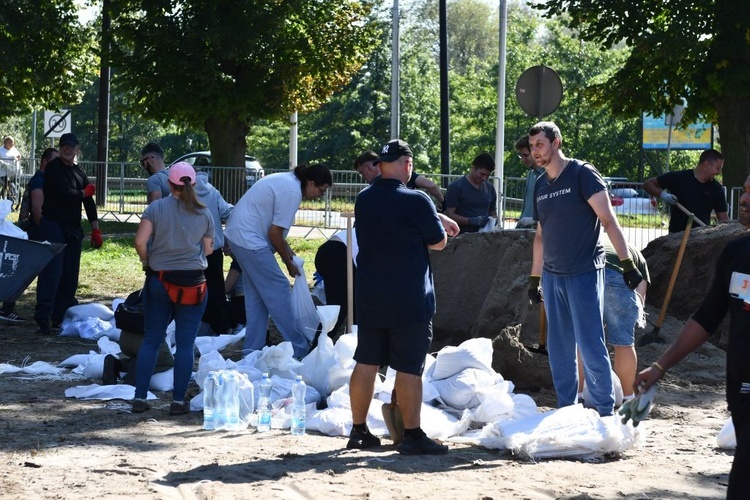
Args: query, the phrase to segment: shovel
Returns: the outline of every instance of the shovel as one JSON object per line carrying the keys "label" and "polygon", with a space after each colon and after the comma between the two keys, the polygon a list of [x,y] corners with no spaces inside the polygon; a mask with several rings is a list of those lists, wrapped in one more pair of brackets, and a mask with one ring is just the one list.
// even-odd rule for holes
{"label": "shovel", "polygon": [[543,302],[539,306],[540,311],[539,313],[540,337],[539,344],[534,344],[525,347],[531,352],[545,355],[549,355],[546,346],[547,329],[546,326],[546,315]]}
{"label": "shovel", "polygon": [[[694,219],[694,214],[690,212],[678,203],[677,206],[688,215],[688,219],[687,223],[674,265],[662,307],[660,313],[653,331],[644,335],[641,339],[640,346],[644,346],[653,343],[665,343],[665,340],[659,336],[659,332],[665,318],[666,312],[676,280]],[[695,220],[703,226],[706,226],[701,220]]]}

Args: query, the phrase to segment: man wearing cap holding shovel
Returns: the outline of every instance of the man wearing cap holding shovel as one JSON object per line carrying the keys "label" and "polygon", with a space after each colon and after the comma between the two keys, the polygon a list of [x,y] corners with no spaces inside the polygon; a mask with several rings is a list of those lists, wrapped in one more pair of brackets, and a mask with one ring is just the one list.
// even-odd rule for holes
{"label": "man wearing cap holding shovel", "polygon": [[73,133],[65,133],[59,139],[59,157],[49,162],[45,171],[43,187],[44,198],[40,226],[41,238],[53,243],[61,243],[66,245],[63,251],[56,255],[39,275],[37,286],[37,302],[35,307],[34,318],[38,325],[38,334],[46,335],[50,333],[50,320],[56,326],[61,323],[66,310],[78,303],[75,295],[77,291],[83,238],[84,234],[81,225],[81,206],[85,208],[88,221],[91,227],[91,244],[94,249],[102,246],[102,236],[99,228],[97,211],[93,196],[96,188],[89,181],[83,169],[78,166],[76,159],[79,152],[79,141]]}
{"label": "man wearing cap holding shovel", "polygon": [[[697,220],[709,225],[712,210],[716,212],[717,220],[723,222],[728,220],[726,199],[722,186],[713,178],[720,173],[724,163],[724,156],[713,148],[702,152],[696,169],[672,172],[668,172],[660,176],[650,178],[643,183],[643,189],[651,195],[661,199],[672,207],[670,216],[669,233],[684,231],[686,227],[689,213],[693,213]],[[701,225],[698,221],[694,221],[693,227]]]}
{"label": "man wearing cap holding shovel", "polygon": [[[685,324],[676,340],[672,343],[657,361],[637,375],[633,387],[636,392],[645,392],[665,376],[668,370],[703,344],[722,321],[728,309],[730,316],[729,337],[726,364],[726,397],[734,426],[737,444],[734,459],[730,473],[727,494],[728,499],[750,499],[750,398],[750,300],[750,235],[745,235],[727,244],[718,259],[712,285],[699,308]],[[744,182],[744,191],[739,202],[739,222],[750,230],[750,176]]]}
{"label": "man wearing cap holding shovel", "polygon": [[458,224],[438,212],[425,193],[407,189],[405,185],[413,171],[413,155],[408,143],[394,139],[384,146],[380,155],[381,176],[374,179],[370,187],[359,194],[355,203],[356,233],[359,246],[356,281],[358,329],[358,343],[354,358],[357,363],[350,379],[350,392],[353,426],[347,448],[363,449],[379,446],[381,441],[369,432],[365,421],[373,395],[375,378],[381,365],[389,365],[397,371],[395,389],[404,426],[403,436],[391,436],[395,441],[403,439],[397,446],[398,453],[409,455],[447,453],[448,448],[429,439],[421,428],[422,381],[421,376],[432,339],[432,317],[435,311],[435,297],[428,250],[442,250],[447,243],[447,235],[454,236],[459,232]]}

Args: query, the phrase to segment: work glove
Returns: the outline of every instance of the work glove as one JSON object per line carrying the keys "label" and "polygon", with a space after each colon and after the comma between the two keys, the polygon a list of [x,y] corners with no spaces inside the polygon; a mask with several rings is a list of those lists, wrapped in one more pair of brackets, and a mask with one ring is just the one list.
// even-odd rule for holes
{"label": "work glove", "polygon": [[627,423],[628,420],[632,420],[633,427],[637,427],[640,422],[646,419],[651,410],[656,388],[656,384],[655,384],[644,392],[640,392],[636,397],[625,402],[618,411],[618,413],[622,418],[621,420],[623,425]]}
{"label": "work glove", "polygon": [[531,217],[521,217],[518,222],[517,227],[522,228],[535,228],[536,226],[536,221]]}
{"label": "work glove", "polygon": [[102,235],[100,229],[96,228],[98,229],[92,229],[91,236],[91,247],[97,249],[101,247],[103,243]]}
{"label": "work glove", "polygon": [[84,198],[88,198],[93,196],[94,195],[96,190],[94,185],[92,184],[87,184],[84,188],[83,190]]}
{"label": "work glove", "polygon": [[531,305],[538,304],[543,302],[542,292],[542,288],[540,284],[540,276],[531,275],[529,280],[528,297]]}
{"label": "work glove", "polygon": [[474,226],[481,228],[485,226],[489,220],[489,216],[475,216],[477,217],[472,217],[468,218],[469,224],[469,225]]}
{"label": "work glove", "polygon": [[670,205],[674,205],[678,203],[678,198],[674,195],[663,190],[660,195],[660,198],[666,203]]}
{"label": "work glove", "polygon": [[624,280],[629,289],[634,290],[640,283],[643,279],[642,275],[638,269],[635,266],[631,257],[620,261],[622,267]]}

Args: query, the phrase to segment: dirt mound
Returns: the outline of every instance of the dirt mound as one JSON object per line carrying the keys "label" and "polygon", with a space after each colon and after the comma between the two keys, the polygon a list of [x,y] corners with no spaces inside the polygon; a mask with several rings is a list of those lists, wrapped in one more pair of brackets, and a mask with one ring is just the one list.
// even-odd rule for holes
{"label": "dirt mound", "polygon": [[[728,242],[747,232],[737,221],[732,222],[711,227],[692,229],[687,241],[683,257],[667,308],[667,314],[683,320],[687,319],[699,306],[713,279],[716,263],[721,252]],[[647,303],[660,310],[663,304],[684,233],[680,232],[664,236],[651,241],[642,252],[648,263],[651,280],[651,285],[648,290]],[[728,316],[717,331],[716,339],[722,339],[718,344],[723,346],[728,330]]]}
{"label": "dirt mound", "polygon": [[[552,386],[547,356],[528,351],[527,346],[539,342],[539,310],[529,305],[527,297],[528,276],[531,268],[533,231],[515,230],[478,234],[466,234],[453,239],[443,251],[431,253],[437,298],[437,311],[434,321],[434,345],[436,350],[445,345],[457,345],[470,338],[485,337],[493,340],[494,353],[493,368],[513,382],[520,388],[529,389]],[[737,223],[730,223],[691,232],[667,313],[659,334],[669,342],[676,336],[684,321],[698,306],[712,279],[717,258],[726,243],[746,231]],[[648,262],[652,283],[647,296],[649,325],[645,329],[636,331],[636,343],[643,334],[651,332],[658,318],[682,237],[682,232],[653,240],[643,252]],[[651,363],[665,349],[664,344],[657,344],[651,349],[639,349]],[[718,333],[726,335],[727,319]],[[723,359],[723,352],[715,355]]]}

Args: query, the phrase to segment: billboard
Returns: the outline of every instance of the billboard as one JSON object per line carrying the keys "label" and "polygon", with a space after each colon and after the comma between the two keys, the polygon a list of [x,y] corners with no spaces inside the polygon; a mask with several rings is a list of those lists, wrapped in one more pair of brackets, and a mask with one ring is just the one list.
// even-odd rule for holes
{"label": "billboard", "polygon": [[[708,123],[699,123],[690,125],[687,129],[672,128],[670,149],[683,149],[704,150],[712,147],[712,126]],[[666,115],[655,116],[644,113],[642,121],[643,123],[642,131],[643,149],[661,149],[666,150],[668,146],[669,128]]]}

